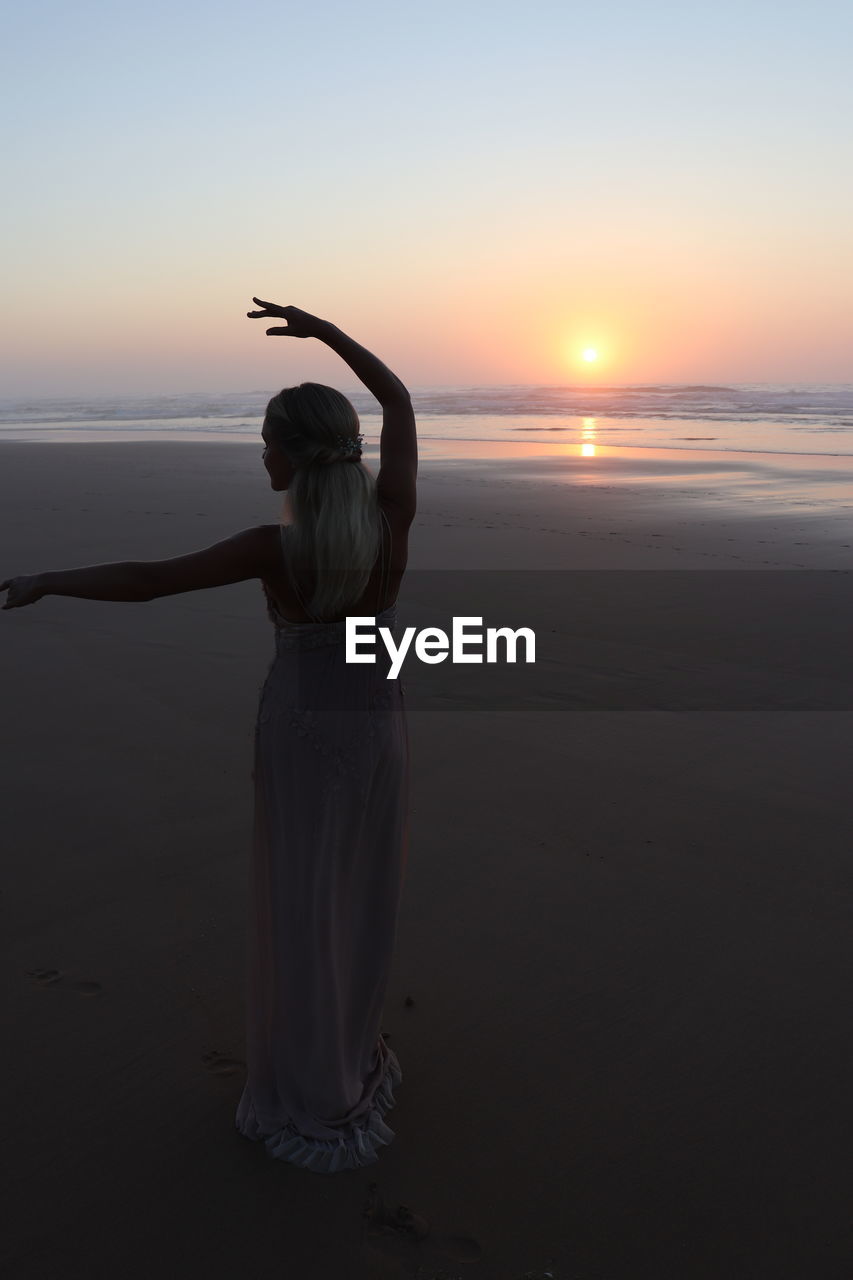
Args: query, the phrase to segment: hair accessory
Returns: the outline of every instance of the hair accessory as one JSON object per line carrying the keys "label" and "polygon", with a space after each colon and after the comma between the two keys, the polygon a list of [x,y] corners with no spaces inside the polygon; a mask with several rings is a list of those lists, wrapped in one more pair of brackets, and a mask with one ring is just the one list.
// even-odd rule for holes
{"label": "hair accessory", "polygon": [[360,457],[362,453],[362,447],[363,435],[360,434],[355,437],[344,437],[339,435],[337,438],[338,447],[342,450],[347,457],[352,456]]}

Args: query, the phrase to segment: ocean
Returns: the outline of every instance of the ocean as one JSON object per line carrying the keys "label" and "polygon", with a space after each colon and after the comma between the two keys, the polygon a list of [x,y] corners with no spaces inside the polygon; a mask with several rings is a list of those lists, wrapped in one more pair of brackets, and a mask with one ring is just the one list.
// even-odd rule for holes
{"label": "ocean", "polygon": [[[853,456],[853,384],[732,384],[724,385],[520,386],[413,389],[412,394],[421,439],[589,446],[590,442],[625,448]],[[265,404],[281,388],[275,386],[247,392],[92,397],[0,398],[0,440],[51,441],[157,439],[259,441]],[[367,447],[377,444],[382,420],[375,400],[364,391],[347,392],[360,415]]]}

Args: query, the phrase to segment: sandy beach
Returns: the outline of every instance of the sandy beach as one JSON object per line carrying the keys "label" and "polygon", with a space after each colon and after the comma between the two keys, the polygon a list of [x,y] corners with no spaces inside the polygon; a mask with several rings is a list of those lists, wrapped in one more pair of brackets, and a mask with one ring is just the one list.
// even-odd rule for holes
{"label": "sandy beach", "polygon": [[[412,755],[411,840],[396,962],[383,1025],[404,1074],[388,1123],[397,1135],[375,1165],[324,1179],[271,1159],[235,1132],[234,1113],[243,1084],[246,873],[252,819],[251,754],[257,699],[275,647],[258,581],[126,605],[59,597],[2,613],[5,1079],[2,1272],[12,1280],[97,1280],[101,1277],[382,1277],[597,1280],[847,1277],[853,1269],[849,1080],[853,1035],[847,1018],[851,828],[853,495],[837,464],[811,460],[804,480],[787,461],[605,449],[595,463],[533,447],[445,450],[433,443],[421,455],[418,508],[399,605],[402,625],[426,626],[455,611],[537,631],[537,664],[509,669],[404,666]],[[0,578],[101,562],[175,557],[280,515],[254,444],[4,444],[0,448]],[[364,1214],[371,1186],[389,1208],[407,1204],[431,1225],[420,1242],[369,1229]]]}

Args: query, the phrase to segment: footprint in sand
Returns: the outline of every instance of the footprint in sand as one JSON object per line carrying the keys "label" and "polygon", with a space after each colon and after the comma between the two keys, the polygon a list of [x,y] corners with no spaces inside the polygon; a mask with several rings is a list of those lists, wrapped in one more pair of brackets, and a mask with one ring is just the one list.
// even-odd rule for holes
{"label": "footprint in sand", "polygon": [[482,1256],[482,1247],[471,1236],[437,1233],[425,1217],[403,1204],[397,1204],[394,1209],[388,1209],[375,1183],[371,1183],[362,1215],[364,1222],[364,1242],[371,1249],[401,1260],[418,1258],[426,1263],[445,1261],[474,1261]]}
{"label": "footprint in sand", "polygon": [[216,1051],[212,1051],[203,1055],[202,1061],[207,1071],[218,1076],[229,1076],[244,1070],[244,1063],[223,1056]]}
{"label": "footprint in sand", "polygon": [[37,983],[42,986],[48,986],[61,981],[62,975],[60,971],[53,969],[38,969],[33,971],[27,971],[28,975],[34,978]]}
{"label": "footprint in sand", "polygon": [[98,993],[103,989],[101,984],[95,981],[78,981],[71,984],[73,990],[77,991],[85,995],[94,995]]}
{"label": "footprint in sand", "polygon": [[[53,969],[38,969],[26,972],[39,984],[44,987],[57,984],[63,980],[63,972]],[[70,989],[77,991],[85,995],[93,995],[98,993],[103,989],[101,984],[95,981],[76,981],[70,984]]]}

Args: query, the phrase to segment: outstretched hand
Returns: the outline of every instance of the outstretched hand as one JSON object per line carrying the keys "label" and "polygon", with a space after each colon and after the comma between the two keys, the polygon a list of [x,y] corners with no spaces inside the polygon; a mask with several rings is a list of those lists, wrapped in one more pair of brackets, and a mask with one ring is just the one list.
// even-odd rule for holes
{"label": "outstretched hand", "polygon": [[46,593],[41,582],[39,574],[29,576],[19,576],[0,583],[0,591],[8,590],[7,601],[1,606],[4,610],[33,604],[42,598]]}
{"label": "outstretched hand", "polygon": [[283,306],[263,301],[256,297],[252,300],[264,309],[247,313],[248,318],[281,318],[287,321],[287,327],[275,327],[266,330],[267,335],[283,335],[303,338],[318,336],[319,326],[323,323],[320,319],[294,306]]}

